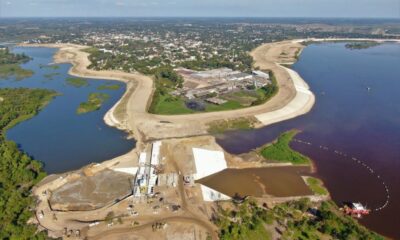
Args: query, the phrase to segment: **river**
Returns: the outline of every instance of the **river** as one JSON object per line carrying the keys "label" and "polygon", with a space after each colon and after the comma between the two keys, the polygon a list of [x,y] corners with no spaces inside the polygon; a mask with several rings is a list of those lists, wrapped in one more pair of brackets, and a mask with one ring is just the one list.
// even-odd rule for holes
{"label": "river", "polygon": [[[313,159],[317,168],[316,176],[322,179],[336,202],[340,204],[344,201],[360,201],[372,209],[383,208],[362,219],[361,223],[383,235],[400,239],[400,233],[399,229],[400,197],[400,133],[400,44],[389,43],[368,49],[358,50],[345,49],[345,43],[323,43],[311,45],[305,48],[298,62],[292,66],[307,82],[316,96],[316,103],[311,112],[303,116],[256,130],[231,132],[218,137],[218,141],[229,153],[243,153],[260,146],[272,140],[284,131],[295,128],[303,131],[295,138],[309,144],[293,142],[292,147]],[[385,205],[388,199],[390,204]]]}
{"label": "river", "polygon": [[[48,173],[59,173],[78,169],[87,164],[101,162],[121,155],[126,153],[135,147],[135,140],[127,140],[127,133],[108,126],[102,121],[105,114],[122,96],[126,88],[125,84],[116,81],[98,80],[88,79],[88,86],[78,88],[67,84],[65,79],[72,77],[68,73],[71,64],[60,64],[58,69],[43,66],[52,62],[56,49],[44,48],[15,47],[12,52],[19,53],[23,52],[33,59],[27,63],[22,65],[23,68],[34,70],[34,76],[22,80],[8,79],[0,79],[0,88],[6,87],[15,88],[19,87],[52,89],[60,93],[54,100],[35,117],[21,123],[7,131],[7,138],[16,142],[22,150],[26,152],[34,158],[43,162]],[[109,100],[104,103],[100,110],[80,115],[76,114],[77,108],[81,102],[85,102],[91,92],[102,92],[110,95]],[[117,90],[97,90],[98,86],[106,84],[117,84],[121,87]]]}

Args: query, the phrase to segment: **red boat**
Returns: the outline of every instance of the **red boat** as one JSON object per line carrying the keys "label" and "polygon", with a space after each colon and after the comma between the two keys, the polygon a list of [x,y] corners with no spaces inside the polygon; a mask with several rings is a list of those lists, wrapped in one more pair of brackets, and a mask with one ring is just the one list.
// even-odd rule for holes
{"label": "red boat", "polygon": [[370,210],[368,209],[360,203],[348,203],[350,204],[345,204],[343,208],[344,213],[351,216],[358,218],[360,218],[365,215],[368,215],[370,212]]}

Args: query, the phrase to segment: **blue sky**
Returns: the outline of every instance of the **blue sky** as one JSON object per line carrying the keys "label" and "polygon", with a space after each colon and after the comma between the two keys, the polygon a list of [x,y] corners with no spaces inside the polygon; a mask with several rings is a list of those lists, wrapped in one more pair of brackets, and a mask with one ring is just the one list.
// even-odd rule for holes
{"label": "blue sky", "polygon": [[154,16],[179,16],[183,17],[188,16],[200,17],[207,16],[232,17],[237,16],[252,17],[366,17],[377,18],[381,17],[392,18],[400,18],[400,0],[0,0],[1,12],[1,16],[5,17],[16,16],[24,17],[29,16],[37,16],[41,17],[48,16],[85,16],[89,17],[98,16],[123,16],[140,17],[145,16],[149,17]]}

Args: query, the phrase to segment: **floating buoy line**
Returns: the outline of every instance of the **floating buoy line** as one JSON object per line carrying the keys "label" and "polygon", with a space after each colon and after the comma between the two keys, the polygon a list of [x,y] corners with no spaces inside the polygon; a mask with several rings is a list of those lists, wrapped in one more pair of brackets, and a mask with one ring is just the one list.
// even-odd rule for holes
{"label": "floating buoy line", "polygon": [[315,145],[310,142],[304,141],[296,138],[292,141],[302,144],[310,146],[317,146],[322,150],[331,152],[342,157],[342,158],[349,159],[360,165],[362,167],[366,168],[370,173],[371,174],[376,177],[378,181],[382,184],[385,190],[386,194],[386,201],[381,206],[374,209],[374,211],[380,211],[387,207],[389,205],[390,199],[390,194],[389,189],[387,185],[380,175],[376,173],[376,171],[364,162],[361,160],[355,157],[349,155],[343,152],[336,150],[331,150],[329,147],[320,145]]}

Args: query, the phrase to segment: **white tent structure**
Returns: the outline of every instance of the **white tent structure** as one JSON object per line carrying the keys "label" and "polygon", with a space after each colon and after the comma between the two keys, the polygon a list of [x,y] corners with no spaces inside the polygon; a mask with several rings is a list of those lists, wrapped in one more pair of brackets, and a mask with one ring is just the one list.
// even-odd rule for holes
{"label": "white tent structure", "polygon": [[[196,170],[196,174],[194,174],[194,179],[197,180],[208,176],[221,171],[227,168],[227,164],[224,155],[223,151],[215,151],[197,148],[192,148],[195,164]],[[204,201],[211,201],[226,200],[230,199],[230,197],[206,186],[202,185],[201,184],[201,188]]]}
{"label": "white tent structure", "polygon": [[196,170],[196,174],[194,175],[194,179],[197,180],[213,174],[221,171],[227,168],[227,164],[224,155],[225,154],[221,151],[215,151],[197,148],[193,148],[193,153],[195,164]]}

